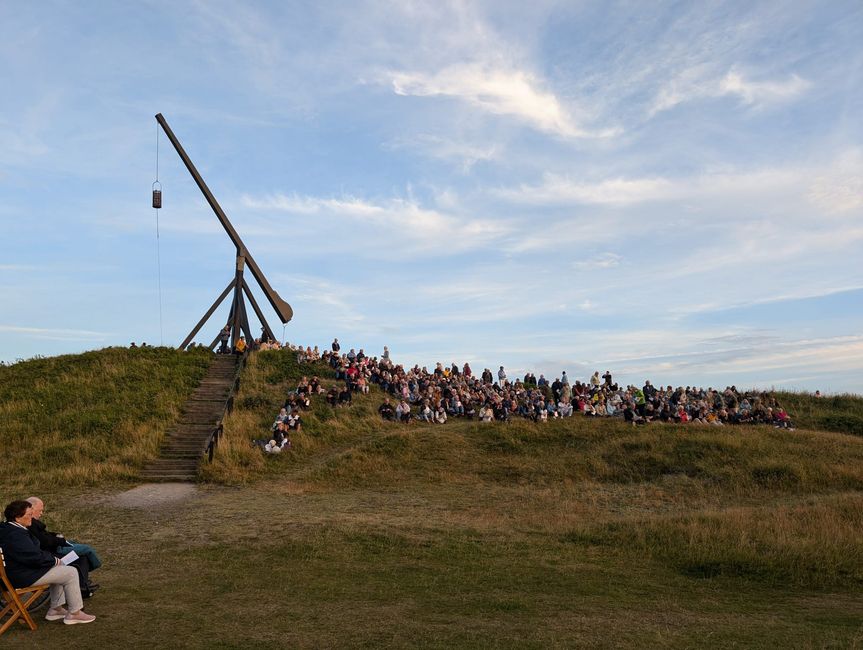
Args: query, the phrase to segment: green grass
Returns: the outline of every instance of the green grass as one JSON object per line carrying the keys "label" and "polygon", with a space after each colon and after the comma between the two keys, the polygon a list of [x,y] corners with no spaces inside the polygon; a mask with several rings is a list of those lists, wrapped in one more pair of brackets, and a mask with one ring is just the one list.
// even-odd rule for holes
{"label": "green grass", "polygon": [[68,486],[101,484],[106,481],[133,479],[145,461],[155,456],[166,427],[176,419],[180,407],[198,384],[209,364],[209,355],[200,352],[184,353],[168,348],[125,349],[110,348],[83,354],[36,359],[0,368],[0,440],[3,446],[3,462],[0,466],[0,484],[7,487],[56,483]]}
{"label": "green grass", "polygon": [[94,647],[111,643],[131,647],[232,648],[420,647],[425,648],[690,648],[863,648],[863,437],[801,425],[827,417],[855,417],[862,400],[846,396],[832,406],[804,395],[798,399],[811,410],[798,416],[789,394],[780,397],[802,428],[792,433],[767,427],[628,426],[579,418],[539,425],[527,422],[485,425],[454,421],[443,426],[382,423],[375,413],[381,394],[357,399],[351,408],[331,409],[317,397],[291,452],[269,458],[247,444],[251,438],[264,436],[286,394],[303,373],[332,380],[326,367],[297,366],[290,354],[271,352],[252,355],[216,461],[203,469],[204,482],[188,500],[135,508],[118,505],[116,484],[70,489],[43,478],[32,479],[25,491],[47,496],[49,526],[94,543],[108,562],[95,576],[104,588],[87,607],[100,618],[90,626],[41,625],[37,633],[14,629],[1,639],[11,647]]}
{"label": "green grass", "polygon": [[794,422],[802,427],[810,429],[840,432],[863,436],[863,399],[857,396],[846,394],[816,398],[812,393],[787,393],[781,392],[777,394],[780,401],[793,415]]}

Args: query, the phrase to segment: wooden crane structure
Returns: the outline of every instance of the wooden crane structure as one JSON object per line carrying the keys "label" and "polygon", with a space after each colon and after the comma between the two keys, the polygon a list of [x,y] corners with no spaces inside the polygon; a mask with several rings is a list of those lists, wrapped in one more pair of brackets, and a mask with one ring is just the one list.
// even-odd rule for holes
{"label": "wooden crane structure", "polygon": [[[244,271],[248,268],[283,324],[289,322],[294,314],[291,306],[272,288],[219,204],[161,113],[154,117],[177,152],[236,248],[236,259],[233,278],[205,314],[180,345],[180,349],[185,349],[229,294],[234,293],[226,327],[230,327],[230,343],[232,348],[243,333],[250,343],[253,339],[249,323],[245,302],[247,297],[261,323],[265,335],[271,340],[275,340],[274,334],[254,297],[244,276]],[[209,346],[215,349],[221,334],[221,330]],[[154,207],[161,207],[161,191],[158,206],[154,194]]]}

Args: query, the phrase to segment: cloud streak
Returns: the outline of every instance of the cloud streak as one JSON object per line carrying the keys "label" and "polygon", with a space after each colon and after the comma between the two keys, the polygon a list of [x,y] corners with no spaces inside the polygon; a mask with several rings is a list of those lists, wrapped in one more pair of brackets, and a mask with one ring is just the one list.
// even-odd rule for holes
{"label": "cloud streak", "polygon": [[671,109],[686,103],[709,99],[715,99],[729,96],[738,98],[743,105],[758,109],[765,109],[797,99],[812,87],[812,83],[793,73],[784,79],[771,79],[755,80],[736,69],[731,69],[722,77],[704,78],[704,67],[696,67],[684,71],[660,90],[649,112],[650,117],[660,112]]}
{"label": "cloud streak", "polygon": [[849,149],[822,165],[787,165],[746,169],[727,169],[707,170],[691,176],[614,177],[588,181],[553,172],[544,172],[541,182],[489,190],[491,196],[518,204],[559,205],[571,204],[622,207],[659,202],[751,200],[760,197],[799,195],[800,199],[830,213],[848,213],[863,206],[863,157],[857,149]]}
{"label": "cloud streak", "polygon": [[500,221],[485,219],[460,218],[437,210],[421,206],[416,200],[409,198],[392,198],[382,202],[374,202],[351,196],[336,198],[278,194],[261,197],[244,196],[241,201],[244,207],[261,212],[283,212],[291,214],[333,218],[338,221],[347,221],[366,225],[387,233],[390,237],[408,242],[411,250],[435,250],[442,254],[482,247],[508,233],[508,226]]}
{"label": "cloud streak", "polygon": [[616,129],[591,130],[579,124],[553,93],[542,88],[541,84],[535,76],[523,70],[497,67],[479,63],[451,65],[434,73],[410,72],[390,72],[393,91],[398,95],[405,96],[430,97],[441,96],[455,98],[483,111],[496,115],[513,117],[538,130],[565,138],[601,138],[612,137],[620,132]]}
{"label": "cloud streak", "polygon": [[4,325],[0,325],[0,332],[4,332],[12,335],[21,335],[32,338],[63,341],[75,341],[98,342],[103,341],[110,337],[110,333],[87,330],[56,328],[45,328],[21,326]]}

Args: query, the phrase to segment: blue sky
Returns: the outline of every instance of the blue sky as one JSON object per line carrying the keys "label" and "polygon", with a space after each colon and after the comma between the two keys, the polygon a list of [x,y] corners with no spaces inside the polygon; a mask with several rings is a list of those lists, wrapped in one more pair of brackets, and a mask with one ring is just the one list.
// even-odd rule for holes
{"label": "blue sky", "polygon": [[178,344],[232,277],[233,247],[165,137],[161,136],[159,176],[165,193],[160,228],[162,328],[160,333],[155,214],[148,202],[156,164],[156,113],[163,113],[273,285],[296,311],[283,338],[326,346],[333,338],[376,355],[388,344],[396,360],[431,366],[437,361],[557,376],[564,368],[573,379],[609,369],[622,381],[863,392],[863,6],[858,2],[334,2],[213,2],[0,3],[0,76],[4,89],[0,120],[0,219],[6,244],[0,264],[0,358],[5,361],[138,342]]}

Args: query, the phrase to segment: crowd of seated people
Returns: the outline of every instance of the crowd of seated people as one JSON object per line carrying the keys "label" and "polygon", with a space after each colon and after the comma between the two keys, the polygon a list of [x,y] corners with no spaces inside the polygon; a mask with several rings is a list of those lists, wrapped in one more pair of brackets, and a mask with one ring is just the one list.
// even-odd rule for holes
{"label": "crowd of seated people", "polygon": [[368,393],[370,385],[375,384],[387,395],[377,411],[384,420],[444,424],[451,418],[477,419],[483,422],[503,421],[519,418],[540,422],[579,415],[592,418],[617,418],[634,425],[665,422],[718,426],[736,424],[767,424],[786,429],[794,429],[790,416],[770,392],[740,391],[733,385],[721,390],[712,388],[655,386],[648,380],[641,386],[622,386],[615,382],[610,371],[593,373],[586,381],[575,380],[573,384],[565,371],[553,381],[530,373],[510,382],[502,365],[495,375],[488,367],[478,377],[468,364],[446,366],[438,362],[432,371],[418,365],[408,368],[393,362],[386,346],[381,357],[369,357],[361,347],[343,354],[337,338],[330,349],[320,353],[317,348],[294,346],[286,342],[284,348],[297,353],[300,363],[322,361],[333,368],[338,384],[325,392],[316,379],[315,392],[326,393],[326,400],[333,407],[350,406],[354,393]]}
{"label": "crowd of seated people", "polygon": [[550,383],[542,374],[538,380],[532,372],[511,382],[501,366],[497,373],[498,381],[489,368],[476,377],[469,364],[445,366],[439,362],[432,371],[417,365],[408,369],[393,362],[385,348],[386,356],[369,357],[361,347],[357,352],[353,348],[345,355],[338,350],[326,351],[320,357],[335,370],[337,379],[344,382],[344,389],[334,389],[327,399],[333,406],[350,403],[350,394],[360,391],[367,392],[369,385],[375,384],[388,396],[378,409],[383,419],[405,422],[415,421],[442,424],[451,418],[477,419],[488,422],[522,418],[540,422],[577,415],[600,418],[619,418],[634,425],[657,421],[718,426],[733,424],[771,424],[777,427],[792,429],[793,425],[788,414],[770,392],[740,391],[733,385],[721,390],[711,388],[658,386],[646,381],[642,387],[617,385],[609,371],[601,375],[598,370],[585,381],[570,382],[566,372]]}
{"label": "crowd of seated people", "polygon": [[[367,356],[362,348],[341,354],[339,341],[335,338],[330,349],[321,353],[319,348],[278,342],[264,337],[253,342],[253,350],[286,350],[297,355],[298,364],[326,361],[335,371],[337,380],[344,381],[344,387],[334,387],[326,392],[326,400],[332,407],[351,406],[353,393],[368,393],[372,383],[396,398],[396,406],[381,406],[382,418],[408,422],[415,420],[442,424],[452,417],[478,419],[484,422],[498,421],[518,417],[539,421],[582,414],[587,417],[618,417],[634,424],[644,424],[654,421],[716,425],[737,424],[771,424],[779,428],[794,429],[790,416],[770,392],[740,391],[733,385],[722,390],[691,387],[653,386],[649,380],[640,388],[632,385],[623,387],[613,382],[611,373],[595,371],[588,381],[571,384],[565,371],[552,382],[529,373],[513,382],[508,381],[503,365],[497,371],[498,381],[488,367],[476,378],[467,362],[460,368],[454,362],[449,368],[438,362],[433,372],[417,365],[407,370],[391,361],[387,345],[380,358]],[[317,379],[316,392],[325,393]]]}
{"label": "crowd of seated people", "polygon": [[320,379],[314,375],[310,380],[307,376],[303,376],[298,383],[296,389],[290,392],[271,426],[270,437],[266,439],[256,439],[252,441],[253,446],[260,446],[265,453],[279,453],[292,447],[291,434],[302,430],[302,412],[308,410],[311,406],[311,396],[324,393]]}

